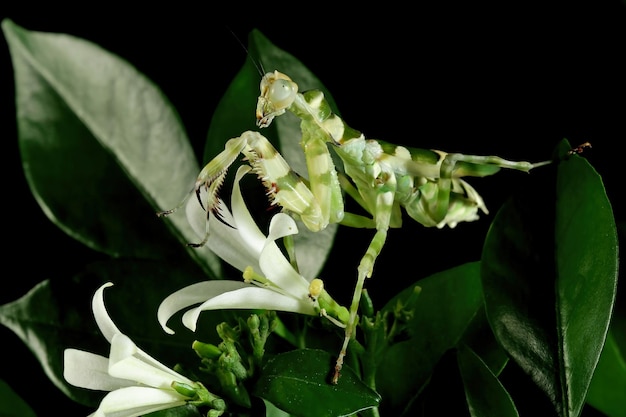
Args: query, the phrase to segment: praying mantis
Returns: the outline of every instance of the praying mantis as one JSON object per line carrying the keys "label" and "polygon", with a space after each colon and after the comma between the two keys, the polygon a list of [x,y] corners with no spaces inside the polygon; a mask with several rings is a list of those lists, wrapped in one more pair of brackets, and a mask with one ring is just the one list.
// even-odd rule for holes
{"label": "praying mantis", "polygon": [[[400,146],[375,139],[366,139],[362,133],[350,127],[331,108],[320,90],[300,92],[296,83],[288,76],[276,70],[262,76],[256,110],[256,124],[261,129],[270,126],[275,118],[289,111],[300,119],[301,134],[300,143],[305,157],[308,179],[295,172],[266,138],[257,131],[246,131],[241,136],[230,139],[221,153],[204,166],[197,178],[194,189],[200,203],[209,214],[219,215],[219,191],[229,168],[241,154],[262,182],[272,203],[302,222],[310,231],[317,232],[334,223],[351,227],[375,229],[375,233],[357,267],[357,279],[350,306],[343,343],[335,364],[332,383],[338,382],[348,346],[355,333],[359,305],[366,279],[372,276],[375,262],[386,241],[389,228],[402,227],[403,210],[414,220],[427,227],[455,227],[458,223],[478,220],[479,212],[489,213],[481,196],[463,177],[483,177],[492,175],[504,168],[526,172],[553,162],[548,160],[535,163],[508,160],[495,156],[479,156]],[[368,215],[345,212],[344,207],[344,193],[356,201]],[[330,152],[335,152],[343,164],[336,168]],[[209,229],[203,240],[189,246],[200,247],[207,243]],[[203,203],[200,194],[202,190],[206,190],[207,198]],[[167,210],[158,215],[169,215],[174,210]],[[312,295],[320,289],[310,288]]]}

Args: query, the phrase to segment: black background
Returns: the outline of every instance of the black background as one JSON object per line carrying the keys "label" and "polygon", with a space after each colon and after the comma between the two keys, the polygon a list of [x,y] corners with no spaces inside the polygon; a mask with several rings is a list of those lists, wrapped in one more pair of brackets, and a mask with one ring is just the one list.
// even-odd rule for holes
{"label": "black background", "polygon": [[[8,17],[27,29],[67,33],[90,40],[126,59],[156,83],[175,106],[200,157],[210,117],[226,87],[244,61],[246,53],[237,39],[245,44],[248,32],[256,26],[274,43],[302,60],[331,91],[346,122],[368,136],[406,145],[534,161],[549,158],[555,145],[565,137],[574,145],[590,140],[594,147],[584,154],[603,177],[618,220],[623,219],[621,201],[626,131],[626,4],[620,1],[592,0],[581,2],[418,2],[402,8],[386,1],[339,12],[332,3],[304,5],[302,10],[286,3],[228,4],[220,11],[214,6],[187,7],[173,3],[134,11],[94,3],[85,8],[0,7],[0,18]],[[85,264],[100,257],[66,235],[46,218],[30,193],[22,172],[16,134],[12,66],[5,41],[0,46],[0,118],[5,148],[2,161],[5,277],[0,295],[0,305],[17,299],[43,279],[64,279],[80,271]],[[450,230],[430,230],[408,222],[402,230],[393,230],[376,267],[410,271],[414,276],[395,287],[392,279],[373,280],[367,284],[379,305],[414,279],[480,257],[481,244],[490,219],[512,191],[523,183],[524,173],[508,172],[474,183],[492,212],[486,219]],[[67,403],[65,397],[48,381],[36,360],[12,332],[1,328],[4,361],[0,376],[16,388],[41,416]],[[371,233],[340,233],[325,273],[352,284],[356,265]],[[83,415],[91,411],[69,403],[67,415]],[[347,305],[350,294],[339,289],[337,298]]]}

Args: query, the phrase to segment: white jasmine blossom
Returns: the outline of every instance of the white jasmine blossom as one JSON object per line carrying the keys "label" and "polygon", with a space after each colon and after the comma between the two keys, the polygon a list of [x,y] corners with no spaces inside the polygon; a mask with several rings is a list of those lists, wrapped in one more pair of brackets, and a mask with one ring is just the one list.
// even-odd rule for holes
{"label": "white jasmine blossom", "polygon": [[[120,332],[109,316],[105,307],[103,297],[104,289],[114,284],[106,283],[97,290],[92,301],[92,308],[97,324],[105,338],[110,342],[111,346],[109,358],[99,355],[75,349],[66,349],[64,353],[64,377],[71,385],[94,390],[111,391],[102,400],[98,408],[92,416],[101,417],[111,416],[120,417],[133,417],[183,405],[195,399],[194,390],[207,392],[201,384],[194,382],[162,364],[143,351],[128,337]],[[172,385],[182,385],[192,387],[191,396],[181,394]],[[211,395],[211,399],[218,398]]]}
{"label": "white jasmine blossom", "polygon": [[[165,325],[174,314],[193,305],[201,304],[183,314],[183,324],[194,332],[201,311],[221,309],[264,309],[299,313],[309,315],[318,315],[325,312],[319,305],[317,294],[312,295],[310,289],[310,281],[297,272],[274,241],[278,239],[298,233],[297,224],[288,214],[280,213],[273,216],[270,223],[268,236],[264,235],[254,221],[243,199],[239,184],[242,177],[250,171],[250,166],[241,166],[237,171],[232,194],[232,214],[222,201],[219,208],[223,220],[233,227],[225,225],[213,216],[209,219],[209,227],[211,231],[218,230],[210,235],[207,243],[220,257],[243,273],[244,282],[220,280],[204,281],[186,287],[168,296],[160,305],[158,311],[158,320],[165,331],[171,334],[175,332]],[[199,237],[205,235],[206,214],[195,200],[187,203],[187,218]],[[321,300],[327,300],[331,298],[325,291]]]}

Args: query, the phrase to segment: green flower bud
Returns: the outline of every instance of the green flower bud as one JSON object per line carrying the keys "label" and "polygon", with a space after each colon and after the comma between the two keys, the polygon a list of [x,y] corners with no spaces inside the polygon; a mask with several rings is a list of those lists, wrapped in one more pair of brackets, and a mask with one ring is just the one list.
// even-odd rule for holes
{"label": "green flower bud", "polygon": [[216,346],[212,344],[206,343],[201,342],[196,340],[192,343],[192,347],[196,352],[200,358],[207,359],[217,359],[223,352]]}

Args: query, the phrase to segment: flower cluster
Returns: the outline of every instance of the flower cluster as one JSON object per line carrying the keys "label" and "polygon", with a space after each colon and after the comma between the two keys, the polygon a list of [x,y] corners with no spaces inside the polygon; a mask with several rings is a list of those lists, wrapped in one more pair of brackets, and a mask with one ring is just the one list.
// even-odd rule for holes
{"label": "flower cluster", "polygon": [[197,405],[209,405],[212,409],[209,414],[212,417],[221,415],[226,407],[223,400],[207,391],[202,384],[193,381],[162,364],[143,351],[128,337],[121,332],[110,318],[104,304],[103,294],[105,288],[110,287],[113,283],[106,283],[97,290],[93,298],[92,307],[95,319],[101,332],[111,345],[109,358],[76,349],[66,349],[64,353],[64,378],[74,386],[95,390],[110,391],[103,399],[93,416],[98,417],[114,416],[119,417],[133,417],[190,403]]}
{"label": "flower cluster", "polygon": [[[267,237],[262,233],[245,204],[239,184],[242,177],[251,170],[243,165],[237,172],[232,195],[232,213],[221,199],[218,206],[220,219],[210,216],[209,221],[210,233],[207,244],[220,257],[243,273],[243,281],[216,280],[200,282],[178,290],[162,301],[157,313],[158,320],[166,333],[175,333],[165,324],[178,311],[200,304],[183,314],[183,324],[194,332],[201,312],[206,310],[227,309],[259,309],[290,312],[312,316],[323,315],[339,326],[346,326],[349,311],[336,303],[324,289],[320,279],[308,280],[300,274],[283,253],[276,240],[297,234],[298,230],[295,222],[288,214],[278,213],[272,217]],[[110,391],[103,399],[94,416],[132,417],[188,404],[209,406],[209,417],[221,416],[226,407],[223,400],[210,392],[202,385],[168,368],[138,348],[132,340],[121,332],[109,317],[103,301],[104,289],[114,284],[108,282],[96,291],[92,304],[94,316],[102,333],[111,345],[109,358],[76,349],[65,349],[64,377],[70,384],[88,389]],[[206,215],[197,201],[192,199],[187,203],[186,212],[188,220],[200,237],[206,234]]]}

